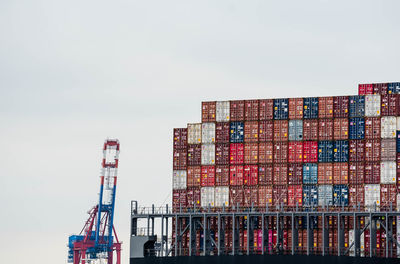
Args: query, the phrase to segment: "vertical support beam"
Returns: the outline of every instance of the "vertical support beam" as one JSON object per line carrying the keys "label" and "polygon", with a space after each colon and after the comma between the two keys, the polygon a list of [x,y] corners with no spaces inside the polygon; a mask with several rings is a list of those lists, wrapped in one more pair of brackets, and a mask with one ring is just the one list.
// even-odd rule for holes
{"label": "vertical support beam", "polygon": [[193,233],[192,219],[192,215],[190,212],[189,217],[189,256],[192,256],[192,249]]}
{"label": "vertical support beam", "polygon": [[249,214],[247,214],[247,241],[246,246],[247,250],[246,251],[248,256],[250,252],[250,237],[251,239],[250,232],[251,229],[250,228],[251,223]]}
{"label": "vertical support beam", "polygon": [[236,231],[236,218],[234,213],[233,212],[232,219],[232,252],[233,256],[234,256],[236,252],[235,251],[236,243],[235,239],[236,241],[236,235],[235,237]]}
{"label": "vertical support beam", "polygon": [[373,249],[372,236],[372,229],[373,231],[372,224],[373,224],[372,221],[372,215],[370,212],[369,221],[370,224],[369,228],[369,232],[370,236],[369,243],[370,243],[369,248],[370,252],[368,253],[370,253],[370,257],[373,257],[373,252],[372,254]]}
{"label": "vertical support beam", "polygon": [[[310,253],[310,239],[309,241],[310,235],[310,223],[309,219],[310,221],[309,213],[307,213],[307,224],[306,222],[307,226],[307,257]],[[304,237],[303,240],[304,242]]]}
{"label": "vertical support beam", "polygon": [[178,256],[178,236],[179,238],[178,229],[178,216],[176,213],[175,218],[175,257]]}
{"label": "vertical support beam", "polygon": [[294,225],[295,223],[294,222],[295,220],[294,213],[292,213],[291,220],[292,240],[292,246],[291,244],[292,251],[292,255],[296,254],[295,253],[295,247],[294,238],[295,228],[294,230],[295,225]]}
{"label": "vertical support beam", "polygon": [[206,248],[207,232],[208,227],[207,226],[207,219],[206,214],[204,214],[203,223],[203,252],[204,256],[206,256],[206,252],[207,252]]}
{"label": "vertical support beam", "polygon": [[148,214],[147,219],[147,236],[150,236],[150,217]]}
{"label": "vertical support beam", "polygon": [[361,248],[360,250],[361,244],[361,240],[360,235],[361,237],[361,232],[360,227],[361,229],[360,221],[359,217],[354,213],[353,214],[353,219],[354,233],[353,231],[354,237],[354,246],[355,256],[358,257],[359,257],[361,253]]}
{"label": "vertical support beam", "polygon": [[264,243],[265,233],[265,218],[263,213],[262,216],[262,246],[261,244],[262,248],[262,255],[264,255],[265,250],[264,246],[265,247]]}
{"label": "vertical support beam", "polygon": [[279,217],[280,219],[279,215],[279,211],[276,215],[276,219],[277,233],[277,237],[276,242],[277,240],[276,248],[279,253],[279,244],[280,230],[279,219],[280,221]]}
{"label": "vertical support beam", "polygon": [[389,255],[389,235],[391,235],[390,232],[389,221],[388,217],[388,213],[387,212],[385,216],[386,224],[386,250],[385,255],[387,259]]}
{"label": "vertical support beam", "polygon": [[342,255],[341,254],[341,233],[340,235],[341,231],[341,218],[340,213],[337,213],[337,234],[338,234],[337,238],[337,242],[338,246],[337,244],[338,256]]}
{"label": "vertical support beam", "polygon": [[322,217],[322,256],[325,256],[325,249],[326,245],[325,236],[325,215],[323,212]]}
{"label": "vertical support beam", "polygon": [[162,258],[164,254],[164,253],[163,249],[164,251],[164,217],[165,216],[161,215],[161,250],[160,254]]}
{"label": "vertical support beam", "polygon": [[218,234],[217,249],[218,256],[222,255],[221,254],[221,241],[224,241],[221,238],[221,217],[219,212],[218,214],[218,220],[217,218],[218,224]]}
{"label": "vertical support beam", "polygon": [[167,257],[169,252],[168,251],[168,226],[169,224],[168,217],[166,217],[166,230],[165,234],[166,232],[165,247],[165,256]]}
{"label": "vertical support beam", "polygon": [[372,213],[370,213],[370,248],[370,256],[372,257],[376,256],[376,221],[373,217]]}

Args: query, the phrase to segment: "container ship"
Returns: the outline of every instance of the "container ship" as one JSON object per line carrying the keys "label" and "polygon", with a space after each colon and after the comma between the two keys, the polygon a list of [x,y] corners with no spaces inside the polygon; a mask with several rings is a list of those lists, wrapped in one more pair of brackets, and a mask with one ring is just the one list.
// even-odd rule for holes
{"label": "container ship", "polygon": [[[400,82],[390,83],[359,84],[357,96],[342,96],[222,101],[202,102],[201,123],[189,123],[186,128],[174,128],[173,136],[172,207],[140,207],[134,200],[131,212],[131,244],[130,251],[131,263],[223,263],[261,263],[267,261],[326,263],[370,261],[390,263],[399,262],[400,250]],[[144,227],[140,227],[141,221],[146,223]]]}

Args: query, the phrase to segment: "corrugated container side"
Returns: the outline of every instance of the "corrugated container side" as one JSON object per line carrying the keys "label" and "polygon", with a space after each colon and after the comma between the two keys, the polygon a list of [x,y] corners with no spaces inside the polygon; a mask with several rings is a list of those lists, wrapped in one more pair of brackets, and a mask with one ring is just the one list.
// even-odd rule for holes
{"label": "corrugated container side", "polygon": [[236,207],[239,203],[239,206],[243,206],[244,202],[244,193],[243,186],[231,186],[230,189],[229,197],[229,201],[230,205]]}
{"label": "corrugated container side", "polygon": [[349,185],[349,206],[354,207],[354,206],[357,207],[358,206],[363,207],[364,205],[364,185],[360,185],[358,184],[356,185]]}
{"label": "corrugated container side", "polygon": [[201,186],[203,187],[210,186],[214,186],[215,184],[215,166],[201,166]]}
{"label": "corrugated container side", "polygon": [[382,95],[381,98],[382,104],[381,108],[382,116],[398,116],[399,114],[399,96],[396,94],[393,94],[389,95]]}
{"label": "corrugated container side", "polygon": [[333,183],[336,184],[348,184],[348,177],[349,179],[348,172],[348,163],[333,163]]}
{"label": "corrugated container side", "polygon": [[231,122],[230,125],[230,142],[233,143],[240,143],[244,142],[244,123],[242,122],[237,121],[235,122]]}
{"label": "corrugated container side", "polygon": [[396,139],[382,139],[381,142],[381,160],[384,161],[392,161],[396,160]]}
{"label": "corrugated container side", "polygon": [[216,103],[215,101],[213,102],[202,102],[202,122],[215,122],[216,118]]}
{"label": "corrugated container side", "polygon": [[314,207],[318,206],[318,189],[317,185],[303,185],[303,207]]}
{"label": "corrugated container side", "polygon": [[318,117],[318,99],[317,97],[315,98],[304,98],[303,103],[304,107],[304,113],[303,111],[304,117],[304,119],[317,119]]}
{"label": "corrugated container side", "polygon": [[259,118],[259,100],[246,100],[245,103],[245,120],[258,120]]}
{"label": "corrugated container side", "polygon": [[215,143],[215,123],[202,123],[202,143],[205,144],[211,143]]}
{"label": "corrugated container side", "polygon": [[267,203],[271,206],[273,202],[272,197],[273,199],[273,190],[272,186],[259,186],[258,191],[258,206],[261,207],[266,207]]}
{"label": "corrugated container side", "polygon": [[274,100],[272,99],[264,99],[259,101],[259,119],[262,120],[272,120],[274,117]]}
{"label": "corrugated container side", "polygon": [[383,161],[381,162],[380,175],[380,183],[383,184],[396,184],[396,162],[394,161]]}
{"label": "corrugated container side", "polygon": [[380,95],[366,95],[365,98],[365,115],[368,117],[376,117],[381,115],[381,99]]}
{"label": "corrugated container side", "polygon": [[349,116],[350,118],[359,117],[364,117],[365,113],[365,96],[361,95],[357,96],[350,96],[349,99]]}
{"label": "corrugated container side", "polygon": [[174,135],[174,139],[173,143],[174,149],[186,148],[187,146],[187,136],[188,136],[187,132],[187,128],[174,128],[174,132],[173,130]]}
{"label": "corrugated container side", "polygon": [[332,118],[334,117],[333,108],[333,97],[319,97],[319,118]]}
{"label": "corrugated container side", "polygon": [[303,184],[317,184],[318,182],[318,164],[314,163],[305,163],[303,166]]}
{"label": "corrugated container side", "polygon": [[348,111],[349,105],[349,97],[347,96],[335,96],[337,97],[333,97],[334,103],[333,101],[334,117],[337,118],[346,118],[348,117],[349,109]]}
{"label": "corrugated container side", "polygon": [[287,182],[288,169],[287,164],[274,164],[273,169],[273,180],[274,184],[280,185],[284,185],[287,184],[288,180]]}
{"label": "corrugated container side", "polygon": [[230,144],[230,164],[243,164],[244,160],[244,144],[242,143],[232,143],[234,144]]}
{"label": "corrugated container side", "polygon": [[333,138],[333,119],[320,119],[318,123],[318,136],[319,140],[332,140]]}
{"label": "corrugated container side", "polygon": [[288,154],[288,142],[277,142],[275,143],[274,144],[273,154],[274,158],[274,163],[285,163],[287,162]]}
{"label": "corrugated container side", "polygon": [[400,153],[400,131],[397,131],[396,134],[396,152],[399,153]]}
{"label": "corrugated container side", "polygon": [[215,135],[216,133],[215,139],[216,143],[229,143],[230,139],[230,126],[228,122],[218,122],[217,121],[215,131],[216,129]]}
{"label": "corrugated container side", "polygon": [[257,185],[258,183],[258,166],[256,165],[245,165],[244,168],[244,184],[247,185],[251,186],[252,185]]}
{"label": "corrugated container side", "polygon": [[288,121],[286,120],[275,120],[274,123],[274,141],[287,141],[288,139]]}
{"label": "corrugated container side", "polygon": [[367,162],[365,163],[364,174],[364,182],[367,184],[379,184],[380,182],[380,162]]}
{"label": "corrugated container side", "polygon": [[365,138],[368,139],[377,139],[381,138],[381,119],[378,117],[369,117],[365,118]]}
{"label": "corrugated container side", "polygon": [[308,120],[303,120],[303,140],[318,140],[318,120],[316,119],[312,119]]}
{"label": "corrugated container side", "polygon": [[230,177],[230,172],[229,165],[218,165],[216,166],[215,179],[215,185],[218,186],[228,186],[230,182],[229,175]]}
{"label": "corrugated container side", "polygon": [[370,208],[368,209],[373,209],[376,204],[376,207],[379,208],[380,204],[380,185],[378,184],[367,184],[363,187],[365,187],[364,193],[365,197],[365,206],[368,207]]}
{"label": "corrugated container side", "polygon": [[349,184],[364,184],[364,162],[350,162],[349,165]]}
{"label": "corrugated container side", "polygon": [[194,145],[188,145],[188,153],[187,164],[188,166],[192,166],[201,165],[201,145],[196,144]]}
{"label": "corrugated container side", "polygon": [[386,210],[390,210],[391,207],[393,211],[394,210],[395,210],[397,202],[396,203],[397,193],[397,189],[396,185],[392,184],[381,184],[380,189],[381,207],[381,211],[382,209]]}
{"label": "corrugated container side", "polygon": [[348,206],[349,202],[349,193],[348,186],[346,185],[334,185],[333,188],[333,202],[334,206]]}
{"label": "corrugated container side", "polygon": [[185,190],[173,190],[172,199],[172,201],[173,211],[176,212],[180,209],[178,208],[186,208],[187,206],[187,191]]}
{"label": "corrugated container side", "polygon": [[366,140],[365,143],[365,160],[368,161],[380,161],[381,157],[380,153],[381,151],[381,141],[378,139],[374,139],[372,140]]}
{"label": "corrugated container side", "polygon": [[289,185],[302,184],[303,180],[303,165],[300,163],[289,163],[288,166],[288,183]]}
{"label": "corrugated container side", "polygon": [[288,157],[289,163],[299,163],[303,162],[303,142],[301,141],[292,141],[294,142],[289,142],[288,149]]}
{"label": "corrugated container side", "polygon": [[331,141],[319,141],[318,144],[318,162],[323,163],[329,162],[333,162],[333,142]]}
{"label": "corrugated container side", "polygon": [[176,170],[185,170],[187,166],[187,149],[174,149],[173,152],[173,169]]}
{"label": "corrugated container side", "polygon": [[199,166],[189,166],[187,169],[187,186],[190,187],[198,187],[200,186],[201,172],[201,167]]}
{"label": "corrugated container side", "polygon": [[[397,181],[397,185],[399,185],[400,187],[400,153],[398,153],[396,159],[397,162],[395,163],[397,164],[396,169]],[[400,194],[400,190],[399,188],[399,192]]]}
{"label": "corrugated container side", "polygon": [[244,163],[247,164],[257,164],[258,162],[258,144],[256,143],[246,143],[244,146]]}
{"label": "corrugated container side", "polygon": [[194,188],[188,188],[187,191],[187,203],[188,207],[192,208],[196,207],[199,208],[200,206],[200,201],[201,197],[200,192],[200,188],[196,187]]}
{"label": "corrugated container side", "polygon": [[248,208],[254,207],[257,206],[258,202],[258,190],[257,186],[246,186],[242,189],[244,189],[244,206]]}
{"label": "corrugated container side", "polygon": [[239,100],[235,101],[230,101],[230,120],[233,121],[243,121],[244,119],[244,101],[242,100]]}
{"label": "corrugated container side", "polygon": [[373,94],[373,85],[371,84],[359,84],[359,95],[362,95]]}
{"label": "corrugated container side", "polygon": [[389,83],[388,86],[388,94],[400,94],[400,82],[396,82],[398,83]]}
{"label": "corrugated container side", "polygon": [[386,116],[381,118],[381,138],[395,138],[396,136],[396,129],[397,121],[396,117],[392,116]]}
{"label": "corrugated container side", "polygon": [[336,162],[348,162],[349,142],[344,140],[338,140],[334,141],[334,148],[333,161]]}
{"label": "corrugated container side", "polygon": [[274,185],[273,188],[273,206],[279,206],[284,205],[282,206],[287,206],[288,190],[288,189],[286,185]]}
{"label": "corrugated container side", "polygon": [[244,141],[247,142],[258,142],[258,134],[259,128],[258,121],[246,121],[244,124]]}
{"label": "corrugated container side", "polygon": [[288,206],[291,207],[297,207],[295,206],[301,207],[302,205],[302,185],[289,185],[288,188]]}
{"label": "corrugated container side", "polygon": [[188,144],[200,144],[201,142],[201,124],[189,124],[187,125],[188,135]]}
{"label": "corrugated container side", "polygon": [[172,186],[173,184],[173,190],[187,189],[187,171],[185,170],[174,170],[172,179],[173,181]]}
{"label": "corrugated container side", "polygon": [[333,182],[333,164],[331,163],[319,163],[318,166],[318,184],[332,184]]}
{"label": "corrugated container side", "polygon": [[271,185],[272,187],[273,181],[273,165],[271,164],[265,164],[261,165],[261,163],[258,168],[259,185]]}
{"label": "corrugated container side", "polygon": [[258,150],[258,161],[260,164],[267,163],[272,163],[273,161],[273,143],[271,142],[267,142],[263,143],[259,143]]}
{"label": "corrugated container side", "polygon": [[215,149],[215,163],[218,165],[227,165],[229,164],[230,154],[230,147],[228,143],[217,143]]}
{"label": "corrugated container side", "polygon": [[273,141],[273,139],[274,125],[272,120],[266,120],[264,121],[260,121],[259,124],[259,140],[260,142],[264,142]]}
{"label": "corrugated container side", "polygon": [[350,140],[349,143],[349,161],[351,162],[364,161],[365,159],[365,141],[363,140]]}
{"label": "corrugated container side", "polygon": [[333,205],[333,186],[331,185],[318,185],[318,205],[324,207]]}
{"label": "corrugated container side", "polygon": [[316,141],[305,141],[303,144],[303,162],[308,163],[313,163],[318,162],[318,142]]}
{"label": "corrugated container side", "polygon": [[303,117],[303,98],[290,98],[289,101],[289,119],[302,119]]}
{"label": "corrugated container side", "polygon": [[301,120],[289,120],[289,140],[292,141],[299,141],[303,139],[303,121]]}
{"label": "corrugated container side", "polygon": [[274,118],[275,120],[279,120],[288,119],[288,99],[274,99]]}
{"label": "corrugated container side", "polygon": [[217,101],[216,104],[216,121],[219,122],[229,122],[230,120],[230,102],[228,101]]}
{"label": "corrugated container side", "polygon": [[350,118],[349,121],[349,139],[364,139],[365,135],[365,122],[364,118],[360,118],[356,117],[358,118]]}
{"label": "corrugated container side", "polygon": [[201,197],[201,207],[205,208],[209,206],[212,207],[214,207],[215,199],[215,188],[213,187],[202,187],[201,189],[200,187]]}
{"label": "corrugated container side", "polygon": [[243,177],[244,171],[244,170],[243,166],[239,166],[237,165],[235,166],[230,166],[230,185],[239,185],[239,186],[243,185],[243,181],[244,175]]}
{"label": "corrugated container side", "polygon": [[385,95],[388,93],[388,83],[374,83],[373,86],[373,92],[374,94]]}
{"label": "corrugated container side", "polygon": [[202,156],[201,160],[201,164],[204,165],[214,165],[215,163],[215,144],[202,144],[201,155]]}
{"label": "corrugated container side", "polygon": [[221,187],[215,187],[215,207],[229,207],[229,187],[225,186],[224,187],[220,186]]}

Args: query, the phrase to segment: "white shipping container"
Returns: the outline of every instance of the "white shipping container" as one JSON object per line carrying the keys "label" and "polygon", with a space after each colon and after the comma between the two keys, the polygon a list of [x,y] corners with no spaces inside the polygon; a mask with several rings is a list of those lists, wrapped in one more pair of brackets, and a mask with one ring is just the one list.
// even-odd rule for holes
{"label": "white shipping container", "polygon": [[381,96],[379,95],[366,95],[365,98],[365,114],[367,117],[380,116],[381,112]]}
{"label": "white shipping container", "polygon": [[187,183],[186,185],[187,179],[186,170],[174,170],[173,173],[173,189],[175,190],[182,189],[186,189],[187,185]]}
{"label": "white shipping container", "polygon": [[188,124],[188,144],[200,144],[201,142],[201,130],[202,124]]}
{"label": "white shipping container", "polygon": [[397,122],[396,129],[396,130],[400,130],[400,117],[396,117]]}
{"label": "white shipping container", "polygon": [[386,116],[381,118],[381,138],[396,138],[396,134],[397,118],[393,116]]}
{"label": "white shipping container", "polygon": [[204,165],[214,165],[215,163],[215,144],[202,144],[201,155],[201,164]]}
{"label": "white shipping container", "polygon": [[209,206],[210,204],[210,207],[214,207],[215,187],[202,187],[201,190],[201,207],[205,208]]}
{"label": "white shipping container", "polygon": [[216,122],[228,122],[230,119],[230,102],[228,101],[217,101],[216,104]]}
{"label": "white shipping container", "polygon": [[383,161],[382,163],[381,161],[380,178],[380,183],[383,184],[395,184],[396,182],[396,162],[394,161]]}
{"label": "white shipping container", "polygon": [[215,207],[224,207],[222,206],[228,207],[229,205],[229,187],[215,187]]}
{"label": "white shipping container", "polygon": [[380,185],[378,184],[365,184],[365,206],[370,210],[374,209],[374,208],[376,204],[376,208],[379,208],[380,202]]}
{"label": "white shipping container", "polygon": [[[400,213],[400,193],[398,193],[396,198],[397,204],[397,211],[399,211]],[[397,230],[399,230],[400,226],[400,224],[398,221],[397,225],[398,223],[399,227]]]}
{"label": "white shipping container", "polygon": [[202,123],[202,143],[214,143],[215,141],[215,123]]}
{"label": "white shipping container", "polygon": [[333,186],[331,185],[319,185],[318,188],[318,205],[321,206],[332,206],[333,204],[333,196],[332,198],[333,192]]}

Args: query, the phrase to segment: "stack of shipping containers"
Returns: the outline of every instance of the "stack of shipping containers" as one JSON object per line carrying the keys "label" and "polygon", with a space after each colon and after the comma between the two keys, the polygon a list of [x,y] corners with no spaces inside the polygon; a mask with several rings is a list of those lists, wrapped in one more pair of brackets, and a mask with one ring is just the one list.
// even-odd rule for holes
{"label": "stack of shipping containers", "polygon": [[[206,102],[202,102],[202,123],[188,124],[187,128],[174,128],[173,181],[173,211],[201,210],[206,208],[213,211],[253,208],[257,210],[302,210],[381,210],[399,209],[400,170],[400,83],[359,84],[359,96],[346,96]],[[317,219],[312,223],[299,220],[299,225],[304,227],[298,234],[300,250],[307,242],[306,224],[315,225],[313,249],[317,254],[322,251],[322,232],[321,219]],[[283,250],[291,251],[291,220],[284,220]],[[348,247],[354,240],[353,222],[352,217],[345,217],[346,228],[344,246]],[[328,253],[335,254],[337,248],[337,229],[333,228],[329,233]],[[270,222],[267,250],[272,250],[276,245],[276,234],[274,224]],[[386,233],[378,227],[377,252],[384,252]],[[367,229],[361,240],[361,254],[369,254],[369,233]],[[261,245],[261,230],[255,229],[254,234],[254,250],[259,253]],[[244,251],[247,236],[244,221],[239,223],[241,228],[240,243]],[[226,232],[225,247],[228,251],[232,246],[231,232]],[[393,221],[393,225],[400,240],[400,226],[396,226],[400,221]],[[330,225],[335,226],[337,219],[329,218]],[[199,231],[197,241],[200,248],[202,235]],[[226,222],[227,229],[233,224]],[[216,221],[212,221],[211,226],[216,226]],[[361,220],[361,225],[368,224]],[[350,255],[355,253],[350,249]]]}

